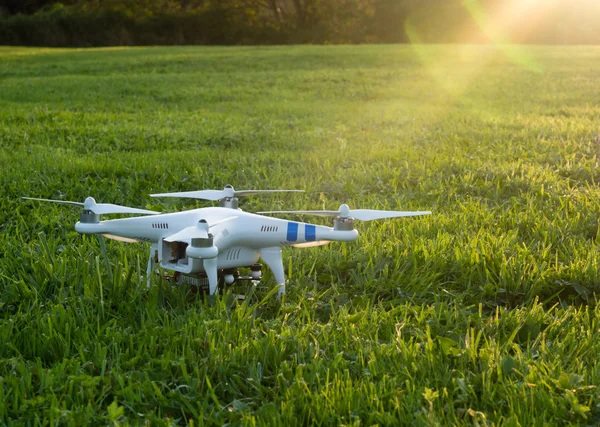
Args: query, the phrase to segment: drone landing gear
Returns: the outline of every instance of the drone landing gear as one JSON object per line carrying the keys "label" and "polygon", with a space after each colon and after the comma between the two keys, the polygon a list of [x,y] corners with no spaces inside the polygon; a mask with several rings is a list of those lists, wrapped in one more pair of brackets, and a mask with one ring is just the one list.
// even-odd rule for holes
{"label": "drone landing gear", "polygon": [[281,295],[285,294],[286,289],[285,282],[285,276],[283,264],[282,259],[282,254],[281,247],[269,247],[271,248],[260,249],[260,257],[265,263],[269,267],[273,274],[277,285],[279,286],[278,291],[278,297],[281,297]]}
{"label": "drone landing gear", "polygon": [[[251,272],[249,276],[242,276],[237,269],[228,269],[217,271],[218,283],[218,291],[222,292],[226,289],[234,285],[243,282],[250,282],[255,285],[259,283],[262,276],[262,265],[258,263],[247,267]],[[217,292],[211,292],[208,276],[203,272],[192,274],[176,273],[172,276],[164,277],[166,279],[172,281],[178,285],[186,285],[191,286],[196,289],[199,293],[210,295]],[[237,295],[238,299],[242,300],[246,297],[242,295]]]}
{"label": "drone landing gear", "polygon": [[158,243],[152,243],[150,247],[150,251],[149,256],[147,268],[147,287],[149,288],[151,283],[151,279],[152,273],[156,268],[158,264]]}

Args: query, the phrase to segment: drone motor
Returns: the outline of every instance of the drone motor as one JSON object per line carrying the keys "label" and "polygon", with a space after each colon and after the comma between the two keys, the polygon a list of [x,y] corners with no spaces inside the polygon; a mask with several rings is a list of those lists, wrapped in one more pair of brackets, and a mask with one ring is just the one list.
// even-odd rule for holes
{"label": "drone motor", "polygon": [[95,213],[90,210],[84,209],[80,214],[80,221],[81,223],[92,224],[98,224],[100,221],[100,215]]}
{"label": "drone motor", "polygon": [[219,199],[219,206],[221,207],[233,209],[238,209],[239,203],[239,199],[236,197],[224,197],[226,198]]}
{"label": "drone motor", "polygon": [[334,219],[334,230],[339,231],[349,231],[354,230],[354,218],[350,217],[346,217],[338,216]]}

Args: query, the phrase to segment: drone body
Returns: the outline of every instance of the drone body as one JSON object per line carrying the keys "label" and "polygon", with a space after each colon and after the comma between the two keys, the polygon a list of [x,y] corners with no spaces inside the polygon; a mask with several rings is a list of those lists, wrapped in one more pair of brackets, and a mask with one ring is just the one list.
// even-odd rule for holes
{"label": "drone body", "polygon": [[[347,205],[342,205],[338,211],[283,211],[262,213],[284,213],[309,214],[335,217],[333,227],[286,220],[245,212],[237,208],[237,195],[243,195],[287,190],[245,190],[236,192],[230,185],[223,190],[206,190],[193,192],[156,194],[155,197],[181,197],[218,200],[221,206],[196,209],[180,212],[162,214],[157,212],[108,204],[98,204],[90,197],[83,203],[38,199],[32,199],[71,204],[84,207],[75,226],[76,231],[82,234],[94,234],[117,240],[129,242],[147,242],[151,244],[148,262],[148,281],[157,265],[173,272],[177,282],[198,285],[206,288],[211,296],[217,292],[219,285],[230,285],[237,280],[258,280],[261,276],[260,258],[273,273],[280,294],[285,293],[285,277],[282,259],[282,246],[306,247],[323,245],[333,241],[347,242],[356,240],[359,236],[353,225],[355,219],[366,220],[431,214],[428,212],[408,212],[365,210],[350,210]],[[100,215],[112,213],[147,214],[144,216],[100,221]],[[251,268],[251,277],[240,277],[237,268]]]}

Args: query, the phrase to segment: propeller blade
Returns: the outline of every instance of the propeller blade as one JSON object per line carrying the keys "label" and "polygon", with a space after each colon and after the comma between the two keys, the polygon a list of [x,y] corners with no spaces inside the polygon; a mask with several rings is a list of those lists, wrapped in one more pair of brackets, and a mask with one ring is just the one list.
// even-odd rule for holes
{"label": "propeller blade", "polygon": [[293,244],[290,246],[297,248],[305,248],[322,246],[331,243],[331,241],[325,240],[318,240],[320,241],[307,242],[303,243]]}
{"label": "propeller blade", "polygon": [[208,238],[208,233],[209,229],[217,225],[227,222],[239,217],[237,216],[233,216],[227,218],[216,221],[209,225],[204,221],[199,221],[197,225],[188,227],[164,239],[164,240],[168,242],[179,241],[185,241],[197,238]]}
{"label": "propeller blade", "polygon": [[357,220],[366,221],[389,218],[418,216],[431,214],[431,211],[389,211],[377,210],[360,209],[356,210],[351,210],[349,215]]}
{"label": "propeller blade", "polygon": [[238,216],[232,216],[227,218],[226,218],[213,222],[209,225],[209,229],[210,228],[232,220],[238,218]]}
{"label": "propeller blade", "polygon": [[133,208],[119,205],[103,203],[96,203],[95,199],[91,197],[87,197],[83,203],[79,202],[67,201],[48,199],[26,197],[22,197],[22,199],[41,201],[65,204],[82,207],[87,210],[99,215],[104,214],[150,214],[155,215],[161,213],[154,211],[136,208]]}
{"label": "propeller blade", "polygon": [[237,196],[244,196],[258,194],[288,192],[304,192],[304,190],[242,190],[236,191],[232,186],[228,185],[222,190],[204,190],[181,192],[165,193],[151,194],[151,197],[171,197],[186,198],[207,200],[216,201],[226,198],[231,198]]}
{"label": "propeller blade", "polygon": [[404,217],[427,215],[431,214],[431,211],[391,211],[367,209],[359,209],[351,210],[346,204],[342,204],[337,211],[327,210],[273,211],[256,212],[259,214],[304,214],[320,216],[338,217],[346,218],[351,217],[357,220],[366,221],[389,218]]}
{"label": "propeller blade", "polygon": [[42,201],[55,203],[66,204],[70,205],[83,207],[85,203],[78,202],[59,200],[47,199],[39,198],[25,197],[21,197],[21,199],[29,200]]}
{"label": "propeller blade", "polygon": [[223,194],[223,190],[202,190],[198,191],[178,192],[171,193],[167,193],[151,194],[150,197],[171,197],[184,198],[199,199],[206,200],[217,201],[227,196]]}
{"label": "propeller blade", "polygon": [[99,203],[94,205],[89,209],[96,214],[147,214],[152,215],[161,214],[158,212],[142,209],[123,206],[112,204]]}
{"label": "propeller blade", "polygon": [[297,211],[269,211],[255,212],[258,214],[302,214],[320,216],[330,217],[334,217],[339,215],[339,211],[319,210],[299,210]]}
{"label": "propeller blade", "polygon": [[196,226],[190,226],[164,239],[164,240],[168,242],[181,241],[186,241],[197,238],[204,239],[208,238],[208,230],[201,229]]}
{"label": "propeller blade", "polygon": [[100,203],[93,206],[90,210],[96,214],[118,214],[116,213],[125,214],[147,214],[152,215],[161,214],[159,212],[148,210],[117,205],[113,204],[108,204]]}
{"label": "propeller blade", "polygon": [[306,191],[304,190],[235,190],[234,193],[237,196],[242,196],[258,194],[282,193],[302,193]]}

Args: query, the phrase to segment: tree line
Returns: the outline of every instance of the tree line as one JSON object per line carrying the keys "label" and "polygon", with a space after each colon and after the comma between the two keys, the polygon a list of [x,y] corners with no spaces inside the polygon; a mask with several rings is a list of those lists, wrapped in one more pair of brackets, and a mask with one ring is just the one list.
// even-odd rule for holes
{"label": "tree line", "polygon": [[518,43],[585,44],[600,44],[600,0],[562,0],[530,2],[530,9],[519,9],[520,0],[62,0],[61,4],[53,0],[0,0],[0,45],[68,46],[153,45],[178,44],[274,44],[307,43],[401,43],[409,42],[448,43],[514,42]]}

